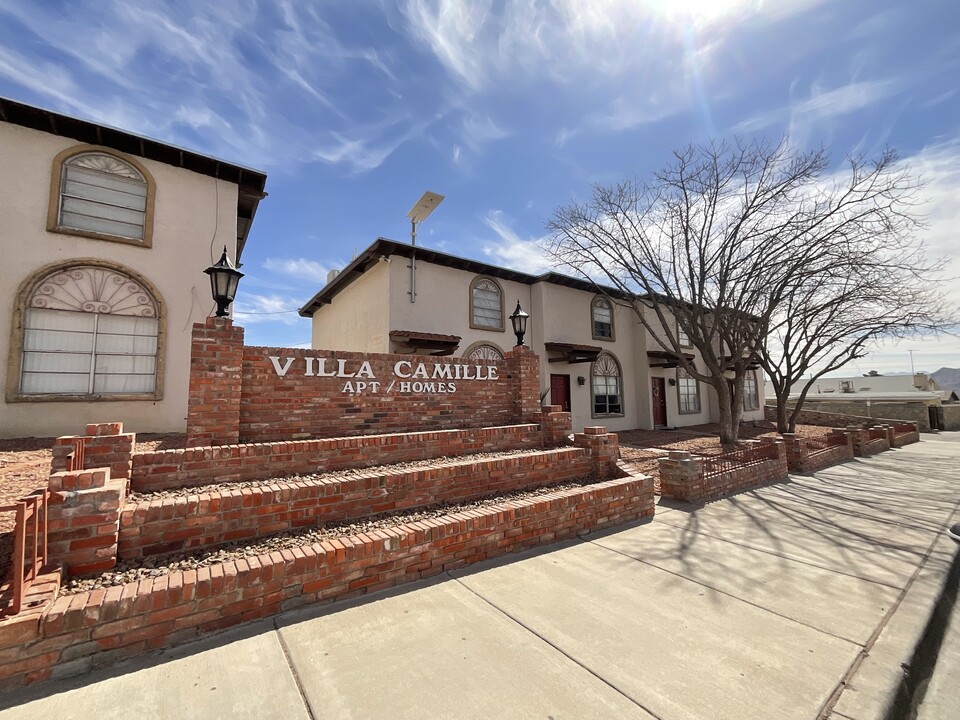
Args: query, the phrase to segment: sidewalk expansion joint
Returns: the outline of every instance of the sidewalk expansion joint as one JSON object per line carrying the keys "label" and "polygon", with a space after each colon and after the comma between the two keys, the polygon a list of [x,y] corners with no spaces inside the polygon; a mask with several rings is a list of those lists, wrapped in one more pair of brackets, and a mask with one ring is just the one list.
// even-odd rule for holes
{"label": "sidewalk expansion joint", "polygon": [[[830,567],[794,555],[765,548],[754,546],[700,530],[690,531],[702,535],[746,549],[759,552],[788,560],[866,582],[900,591],[901,586]],[[662,518],[654,517],[654,522],[660,522],[685,531],[687,526],[664,521]],[[926,556],[918,555],[922,561]]]}
{"label": "sidewalk expansion joint", "polygon": [[500,606],[449,573],[445,573],[449,578],[495,610],[527,631],[544,643],[552,648],[592,676],[630,702],[657,720],[663,720],[663,718],[624,690],[595,671],[583,662],[535,630],[516,616]]}
{"label": "sidewalk expansion joint", "polygon": [[[893,616],[900,606],[919,575],[926,565],[936,545],[941,538],[938,532],[932,540],[921,560],[908,581],[891,606],[881,619],[874,631],[822,707],[820,712],[815,720],[827,720],[831,715],[833,708],[839,700],[845,689],[852,684],[853,679]],[[960,501],[956,501],[953,509],[947,517],[947,521],[956,514],[960,506]]]}
{"label": "sidewalk expansion joint", "polygon": [[295,666],[288,647],[280,630],[277,618],[274,617],[272,624],[282,652],[295,683],[305,710],[309,720],[316,720],[316,716],[305,693],[302,680]]}
{"label": "sidewalk expansion joint", "polygon": [[688,577],[678,572],[667,569],[619,550],[606,546],[595,540],[584,540],[592,545],[606,551],[613,553],[702,587],[706,588],[737,601],[797,624],[811,629],[821,634],[849,643],[858,647],[863,647],[863,644],[853,639],[831,632],[750,601],[724,590],[699,580]]}

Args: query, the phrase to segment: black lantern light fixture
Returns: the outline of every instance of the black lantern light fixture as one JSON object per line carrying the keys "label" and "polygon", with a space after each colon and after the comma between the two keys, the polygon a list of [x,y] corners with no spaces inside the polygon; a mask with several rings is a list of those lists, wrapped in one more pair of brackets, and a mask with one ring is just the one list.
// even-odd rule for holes
{"label": "black lantern light fixture", "polygon": [[523,311],[518,300],[516,308],[510,318],[517,342],[517,346],[522,346],[529,316],[525,311]]}
{"label": "black lantern light fixture", "polygon": [[203,271],[210,276],[213,299],[217,304],[216,317],[227,317],[227,309],[234,300],[240,278],[244,276],[233,264],[228,256],[226,246],[224,246],[223,254],[218,262]]}

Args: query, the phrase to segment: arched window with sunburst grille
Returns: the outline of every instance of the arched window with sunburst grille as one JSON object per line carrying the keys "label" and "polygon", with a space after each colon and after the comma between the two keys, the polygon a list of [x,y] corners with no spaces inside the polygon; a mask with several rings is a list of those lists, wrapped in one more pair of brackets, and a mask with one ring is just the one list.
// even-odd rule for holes
{"label": "arched window with sunburst grille", "polygon": [[623,415],[623,396],[622,375],[619,364],[612,354],[604,352],[597,356],[591,367],[592,417],[617,416]]}
{"label": "arched window with sunburst grille", "polygon": [[158,365],[161,354],[161,303],[144,280],[118,268],[90,261],[43,271],[23,296],[21,312],[22,344],[19,360],[19,393],[24,397],[129,398],[159,399]]}
{"label": "arched window with sunburst grille", "polygon": [[119,241],[144,247],[152,246],[153,180],[144,167],[136,160],[89,146],[66,150],[55,158],[48,222],[48,230],[100,239]]}

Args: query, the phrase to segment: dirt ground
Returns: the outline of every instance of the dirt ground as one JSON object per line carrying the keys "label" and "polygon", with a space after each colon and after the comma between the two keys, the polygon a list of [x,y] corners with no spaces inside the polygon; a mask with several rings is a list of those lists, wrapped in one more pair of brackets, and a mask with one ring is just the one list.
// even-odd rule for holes
{"label": "dirt ground", "polygon": [[[46,486],[49,476],[54,438],[22,438],[18,439],[0,439],[0,506],[8,505],[38,489]],[[185,447],[185,436],[181,434],[142,434],[137,437],[136,452],[148,452],[154,450]],[[13,512],[0,512],[0,533],[6,533],[13,529],[14,521]]]}
{"label": "dirt ground", "polygon": [[[706,424],[674,430],[635,430],[618,433],[622,459],[631,461],[640,471],[653,476],[659,486],[659,459],[669,450],[681,450],[700,455],[718,455],[725,452],[719,441],[719,426],[715,424]],[[778,438],[779,434],[772,423],[764,422],[740,425],[740,440],[757,439],[763,437]],[[800,437],[822,437],[829,433],[831,429],[826,427],[809,425],[797,425],[796,435]]]}

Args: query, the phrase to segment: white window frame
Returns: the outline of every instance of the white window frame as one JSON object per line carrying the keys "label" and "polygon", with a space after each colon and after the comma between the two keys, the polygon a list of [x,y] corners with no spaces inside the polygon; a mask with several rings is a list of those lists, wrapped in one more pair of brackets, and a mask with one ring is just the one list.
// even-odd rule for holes
{"label": "white window frame", "polygon": [[[679,414],[688,415],[698,414],[702,412],[702,407],[699,381],[688,373],[682,368],[677,368],[677,382],[678,410]],[[690,391],[691,386],[694,389]]]}
{"label": "white window frame", "polygon": [[[591,395],[591,418],[616,417],[624,417],[624,399],[623,376],[622,368],[619,362],[613,354],[608,352],[602,352],[591,365],[590,379]],[[606,412],[597,412],[597,398],[601,395],[606,398]],[[616,369],[616,375],[610,375],[609,372],[600,375],[596,374],[598,369],[604,366],[609,370],[611,365]],[[619,405],[619,411],[611,411],[610,396],[616,397]],[[596,392],[601,381],[603,385],[602,393]],[[610,393],[612,380],[615,392]]]}
{"label": "white window frame", "polygon": [[[595,297],[591,303],[591,327],[593,339],[605,341],[615,341],[614,307],[612,302],[603,297]],[[610,313],[608,321],[598,320],[597,313],[601,306],[605,312]],[[609,326],[609,335],[605,335],[597,332],[598,327],[598,323]]]}

